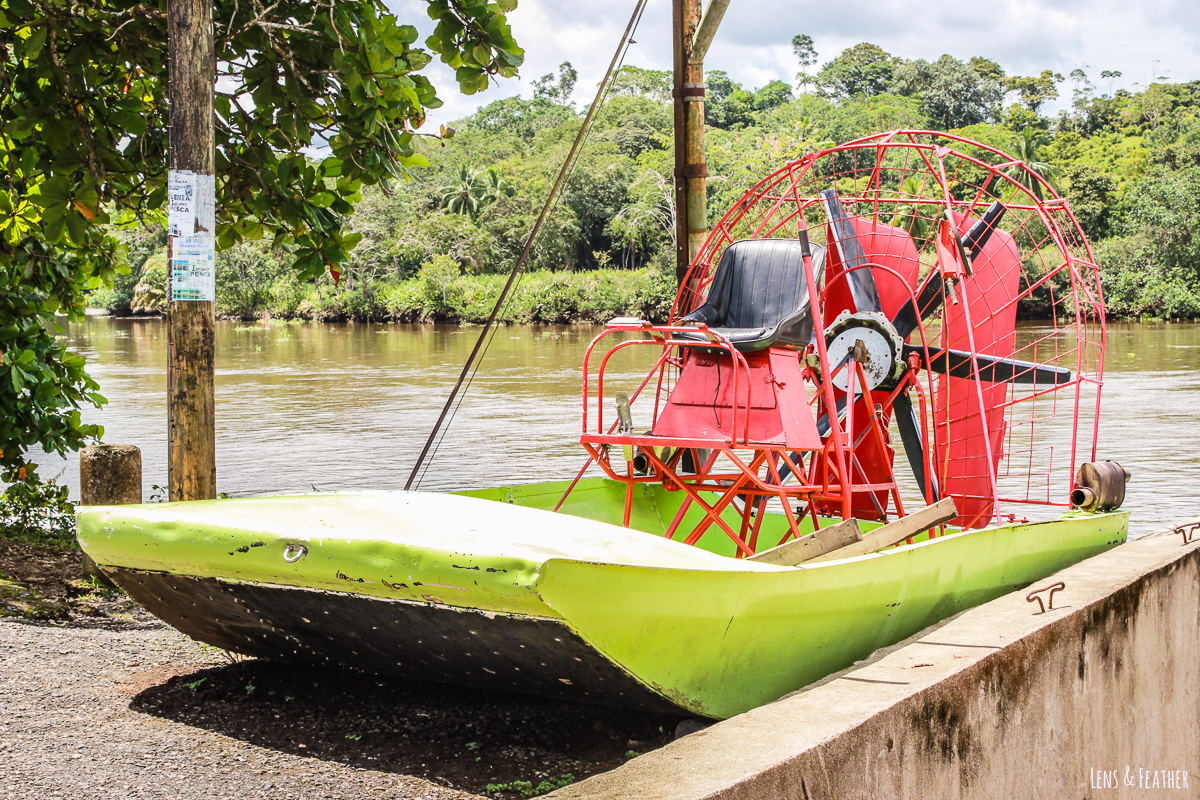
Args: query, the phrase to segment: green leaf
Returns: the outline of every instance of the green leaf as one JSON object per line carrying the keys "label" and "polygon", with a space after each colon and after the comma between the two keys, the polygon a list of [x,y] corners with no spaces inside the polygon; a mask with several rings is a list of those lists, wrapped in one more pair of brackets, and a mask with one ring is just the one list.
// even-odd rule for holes
{"label": "green leaf", "polygon": [[517,0],[497,0],[497,5],[502,12],[507,13],[511,12],[517,8]]}
{"label": "green leaf", "polygon": [[32,59],[36,59],[40,53],[47,39],[48,30],[48,26],[38,26],[25,41],[25,49],[26,57]]}
{"label": "green leaf", "polygon": [[482,70],[476,67],[463,66],[456,69],[456,80],[464,86],[473,81],[482,74]]}
{"label": "green leaf", "polygon": [[55,177],[47,180],[41,185],[38,194],[34,196],[35,201],[44,206],[56,204],[65,206],[69,199],[69,189],[67,180],[62,177]]}
{"label": "green leaf", "polygon": [[94,214],[99,208],[99,198],[97,190],[91,185],[77,193],[73,199],[84,204]]}
{"label": "green leaf", "polygon": [[237,242],[239,237],[237,232],[233,227],[227,225],[219,232],[216,241],[217,249],[224,251],[234,246]]}
{"label": "green leaf", "polygon": [[53,214],[50,209],[47,209],[43,216],[43,233],[48,244],[55,244],[62,240],[65,228],[65,221],[62,209],[58,209]]}
{"label": "green leaf", "polygon": [[242,235],[244,239],[251,240],[259,240],[263,238],[264,232],[264,226],[260,224],[252,222],[242,222]]}
{"label": "green leaf", "polygon": [[416,50],[409,52],[406,58],[409,64],[414,71],[421,70],[431,62],[431,57],[423,51]]}
{"label": "green leaf", "polygon": [[311,198],[310,202],[314,205],[320,208],[326,208],[333,203],[337,196],[330,192],[320,192]]}
{"label": "green leaf", "polygon": [[78,246],[82,246],[86,243],[87,235],[87,222],[79,212],[72,208],[67,211],[65,215],[65,221],[67,233],[72,243]]}
{"label": "green leaf", "polygon": [[402,57],[407,49],[404,42],[394,34],[384,39],[383,42],[388,52],[393,56]]}

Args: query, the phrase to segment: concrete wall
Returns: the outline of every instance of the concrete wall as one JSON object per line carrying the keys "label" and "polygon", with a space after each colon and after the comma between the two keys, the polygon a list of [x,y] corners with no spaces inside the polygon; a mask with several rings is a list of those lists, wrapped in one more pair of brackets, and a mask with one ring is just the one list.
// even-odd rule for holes
{"label": "concrete wall", "polygon": [[1063,580],[1067,587],[1055,596],[1054,609],[1040,615],[1020,591],[964,613],[846,671],[779,701],[694,734],[609,772],[552,794],[560,800],[591,798],[685,799],[732,798],[819,800],[838,798],[1098,798],[1200,797],[1200,540],[1188,545],[1167,529],[1073,566],[1033,588]]}

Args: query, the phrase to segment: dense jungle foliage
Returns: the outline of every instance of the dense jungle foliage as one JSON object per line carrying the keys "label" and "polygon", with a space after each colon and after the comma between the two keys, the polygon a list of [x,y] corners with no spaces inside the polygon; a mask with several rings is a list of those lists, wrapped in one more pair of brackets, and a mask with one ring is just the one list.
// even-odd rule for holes
{"label": "dense jungle foliage", "polygon": [[[709,210],[715,221],[749,186],[782,163],[829,144],[899,127],[949,130],[1009,152],[1033,165],[1068,197],[1102,265],[1107,303],[1114,316],[1200,317],[1200,162],[1200,83],[1155,83],[1137,91],[1113,90],[1117,72],[1012,76],[987,58],[904,61],[867,42],[849,49],[817,69],[811,39],[799,35],[794,41],[801,67],[795,89],[779,80],[750,91],[717,70],[707,74]],[[430,165],[390,189],[366,188],[349,224],[362,238],[345,263],[342,280],[298,278],[287,255],[262,242],[243,242],[219,255],[218,312],[225,315],[338,319],[479,321],[513,261],[584,113],[568,101],[577,76],[569,63],[536,82],[535,97],[499,99],[454,124],[454,137],[425,146]],[[669,263],[673,222],[670,74],[626,66],[587,139],[586,149],[533,252],[529,272],[503,319],[520,322],[596,321],[621,312],[652,314],[668,309],[673,289]],[[134,270],[92,301],[118,313],[153,311],[161,305],[165,268],[162,234],[129,228],[122,232]],[[1051,116],[1043,109],[1056,98],[1064,109]]]}

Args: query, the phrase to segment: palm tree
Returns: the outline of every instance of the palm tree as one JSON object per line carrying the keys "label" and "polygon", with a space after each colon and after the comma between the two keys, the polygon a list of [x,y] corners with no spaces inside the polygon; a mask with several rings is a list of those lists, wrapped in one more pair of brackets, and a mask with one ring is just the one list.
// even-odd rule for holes
{"label": "palm tree", "polygon": [[1057,185],[1058,171],[1054,165],[1040,160],[1042,147],[1050,142],[1050,138],[1046,133],[1027,126],[1022,132],[1013,134],[1011,149],[1014,156],[1025,164],[1023,169],[1019,164],[1009,168],[1005,173],[1026,188],[1041,201],[1042,198],[1042,184],[1033,173],[1039,175],[1057,192],[1061,192]]}
{"label": "palm tree", "polygon": [[488,167],[484,173],[479,176],[483,187],[483,192],[480,198],[480,208],[507,197],[511,197],[515,194],[515,190],[501,175],[494,167]]}
{"label": "palm tree", "polygon": [[460,165],[451,183],[439,189],[440,201],[440,207],[456,214],[464,214],[474,218],[482,206],[481,200],[484,194],[486,186],[485,182],[477,172],[468,168],[464,165]]}
{"label": "palm tree", "polygon": [[439,189],[440,207],[456,214],[465,214],[474,219],[483,208],[503,198],[514,196],[515,190],[494,167],[489,167],[480,172],[461,165],[456,172],[452,183]]}

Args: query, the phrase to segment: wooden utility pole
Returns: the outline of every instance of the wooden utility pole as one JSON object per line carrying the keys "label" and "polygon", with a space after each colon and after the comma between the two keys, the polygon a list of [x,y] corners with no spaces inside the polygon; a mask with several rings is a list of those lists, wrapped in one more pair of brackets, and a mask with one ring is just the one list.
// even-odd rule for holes
{"label": "wooden utility pole", "polygon": [[182,226],[169,229],[168,254],[171,277],[168,299],[168,487],[171,501],[215,498],[214,305],[211,288],[211,255],[215,242],[213,226],[213,178],[215,171],[214,104],[215,61],[212,22],[212,0],[168,0],[170,132],[169,137],[169,220],[184,220]]}
{"label": "wooden utility pole", "polygon": [[[683,284],[693,256],[692,248],[693,224],[706,227],[706,217],[697,213],[700,209],[695,207],[698,187],[700,202],[703,202],[706,170],[703,160],[703,102],[705,93],[702,70],[692,69],[689,60],[692,40],[700,20],[701,0],[673,0],[673,67],[674,131],[675,165],[674,178],[676,221],[676,271],[678,283]],[[694,157],[699,152],[699,163]]]}
{"label": "wooden utility pole", "polygon": [[684,282],[689,265],[699,253],[708,234],[706,192],[707,167],[704,152],[704,109],[705,93],[703,61],[730,0],[711,0],[701,18],[701,0],[673,0],[674,79],[673,92],[674,98],[676,233],[676,269],[678,282]]}

